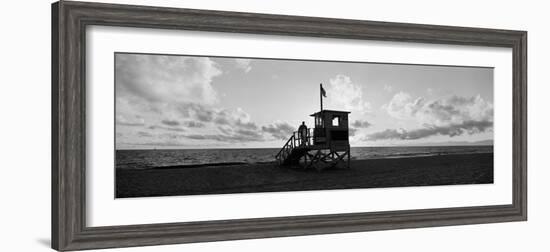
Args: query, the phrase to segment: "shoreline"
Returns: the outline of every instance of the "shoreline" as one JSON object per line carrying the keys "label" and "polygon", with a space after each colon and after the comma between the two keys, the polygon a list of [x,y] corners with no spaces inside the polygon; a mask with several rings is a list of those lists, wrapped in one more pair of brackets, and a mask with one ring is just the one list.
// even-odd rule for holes
{"label": "shoreline", "polygon": [[[163,166],[157,166],[141,168],[123,168],[115,167],[115,169],[135,170],[147,170],[170,169],[200,168],[212,167],[225,166],[248,165],[278,164],[276,160],[270,161],[248,162],[239,161],[221,162],[206,163],[188,164],[171,165]],[[355,159],[352,157],[351,161],[383,160],[388,159],[400,159],[407,158],[428,157],[435,156],[458,155],[483,154],[493,154],[493,152],[476,152],[474,153],[449,153],[423,154],[412,154],[390,155],[382,157],[375,157],[369,158]]]}
{"label": "shoreline", "polygon": [[[281,148],[279,145],[272,147],[262,147],[258,148],[254,147],[238,147],[216,148],[127,148],[115,149],[115,151],[135,151],[164,150],[206,150],[204,149],[211,150],[241,150],[264,149],[271,149],[278,150]],[[491,147],[495,145],[491,144],[451,144],[445,145],[447,144],[439,145],[428,144],[424,145],[398,145],[376,146],[354,146],[350,148],[386,148],[407,147],[407,148],[414,147],[447,147]]]}
{"label": "shoreline", "polygon": [[285,167],[281,167],[272,162],[266,163],[245,164],[237,163],[230,165],[222,164],[190,167],[186,166],[170,166],[166,168],[128,169],[116,169],[116,198],[213,194],[317,190],[372,188],[439,185],[474,184],[482,184],[493,183],[493,153],[476,153],[474,154],[452,154],[416,157],[388,158],[352,160],[350,169],[335,169],[318,172],[311,170],[306,171]]}

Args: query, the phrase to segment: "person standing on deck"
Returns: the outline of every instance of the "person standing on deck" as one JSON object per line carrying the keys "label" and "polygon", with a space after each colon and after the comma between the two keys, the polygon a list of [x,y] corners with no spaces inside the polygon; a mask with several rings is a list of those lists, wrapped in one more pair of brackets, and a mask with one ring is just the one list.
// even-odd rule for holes
{"label": "person standing on deck", "polygon": [[302,146],[306,145],[307,141],[307,136],[308,130],[307,125],[306,127],[304,120],[300,126],[299,125],[298,132],[299,136],[301,140],[300,141],[300,145]]}

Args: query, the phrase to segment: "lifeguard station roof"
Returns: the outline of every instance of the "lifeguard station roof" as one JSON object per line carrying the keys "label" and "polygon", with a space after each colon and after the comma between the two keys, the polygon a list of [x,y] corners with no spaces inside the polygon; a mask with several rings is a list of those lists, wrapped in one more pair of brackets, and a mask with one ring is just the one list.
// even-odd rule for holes
{"label": "lifeguard station roof", "polygon": [[337,114],[338,113],[342,113],[340,114],[344,113],[348,114],[352,112],[347,111],[343,111],[329,110],[322,110],[320,111],[310,115],[310,116],[314,116],[313,117],[319,114],[329,113],[333,113]]}

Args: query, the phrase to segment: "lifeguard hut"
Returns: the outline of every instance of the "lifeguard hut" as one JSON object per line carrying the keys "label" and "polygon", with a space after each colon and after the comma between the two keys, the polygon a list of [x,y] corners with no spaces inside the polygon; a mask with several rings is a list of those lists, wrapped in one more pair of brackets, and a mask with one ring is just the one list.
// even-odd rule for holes
{"label": "lifeguard hut", "polygon": [[322,104],[322,99],[325,94],[325,90],[320,85],[321,97],[321,111],[309,115],[314,117],[314,128],[310,129],[305,133],[297,131],[293,133],[285,144],[277,154],[276,158],[280,165],[300,167],[304,169],[308,169],[313,168],[319,171],[325,169],[338,167],[343,168],[349,168],[351,156],[350,153],[348,116],[350,112],[344,111],[328,110],[324,110]]}

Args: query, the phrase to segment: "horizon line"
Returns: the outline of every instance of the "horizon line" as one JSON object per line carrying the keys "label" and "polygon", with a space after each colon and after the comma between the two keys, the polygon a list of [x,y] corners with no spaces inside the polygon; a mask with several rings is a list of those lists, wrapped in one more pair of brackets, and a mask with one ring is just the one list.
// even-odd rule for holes
{"label": "horizon line", "polygon": [[[229,150],[233,149],[237,150],[241,149],[279,149],[282,147],[252,147],[230,148],[172,148],[156,147],[151,148],[120,148],[122,149],[115,148],[115,150]],[[372,148],[397,147],[449,147],[472,146],[494,146],[494,144],[459,144],[457,145],[401,145],[367,146],[350,146],[350,148],[363,148],[367,147]]]}

